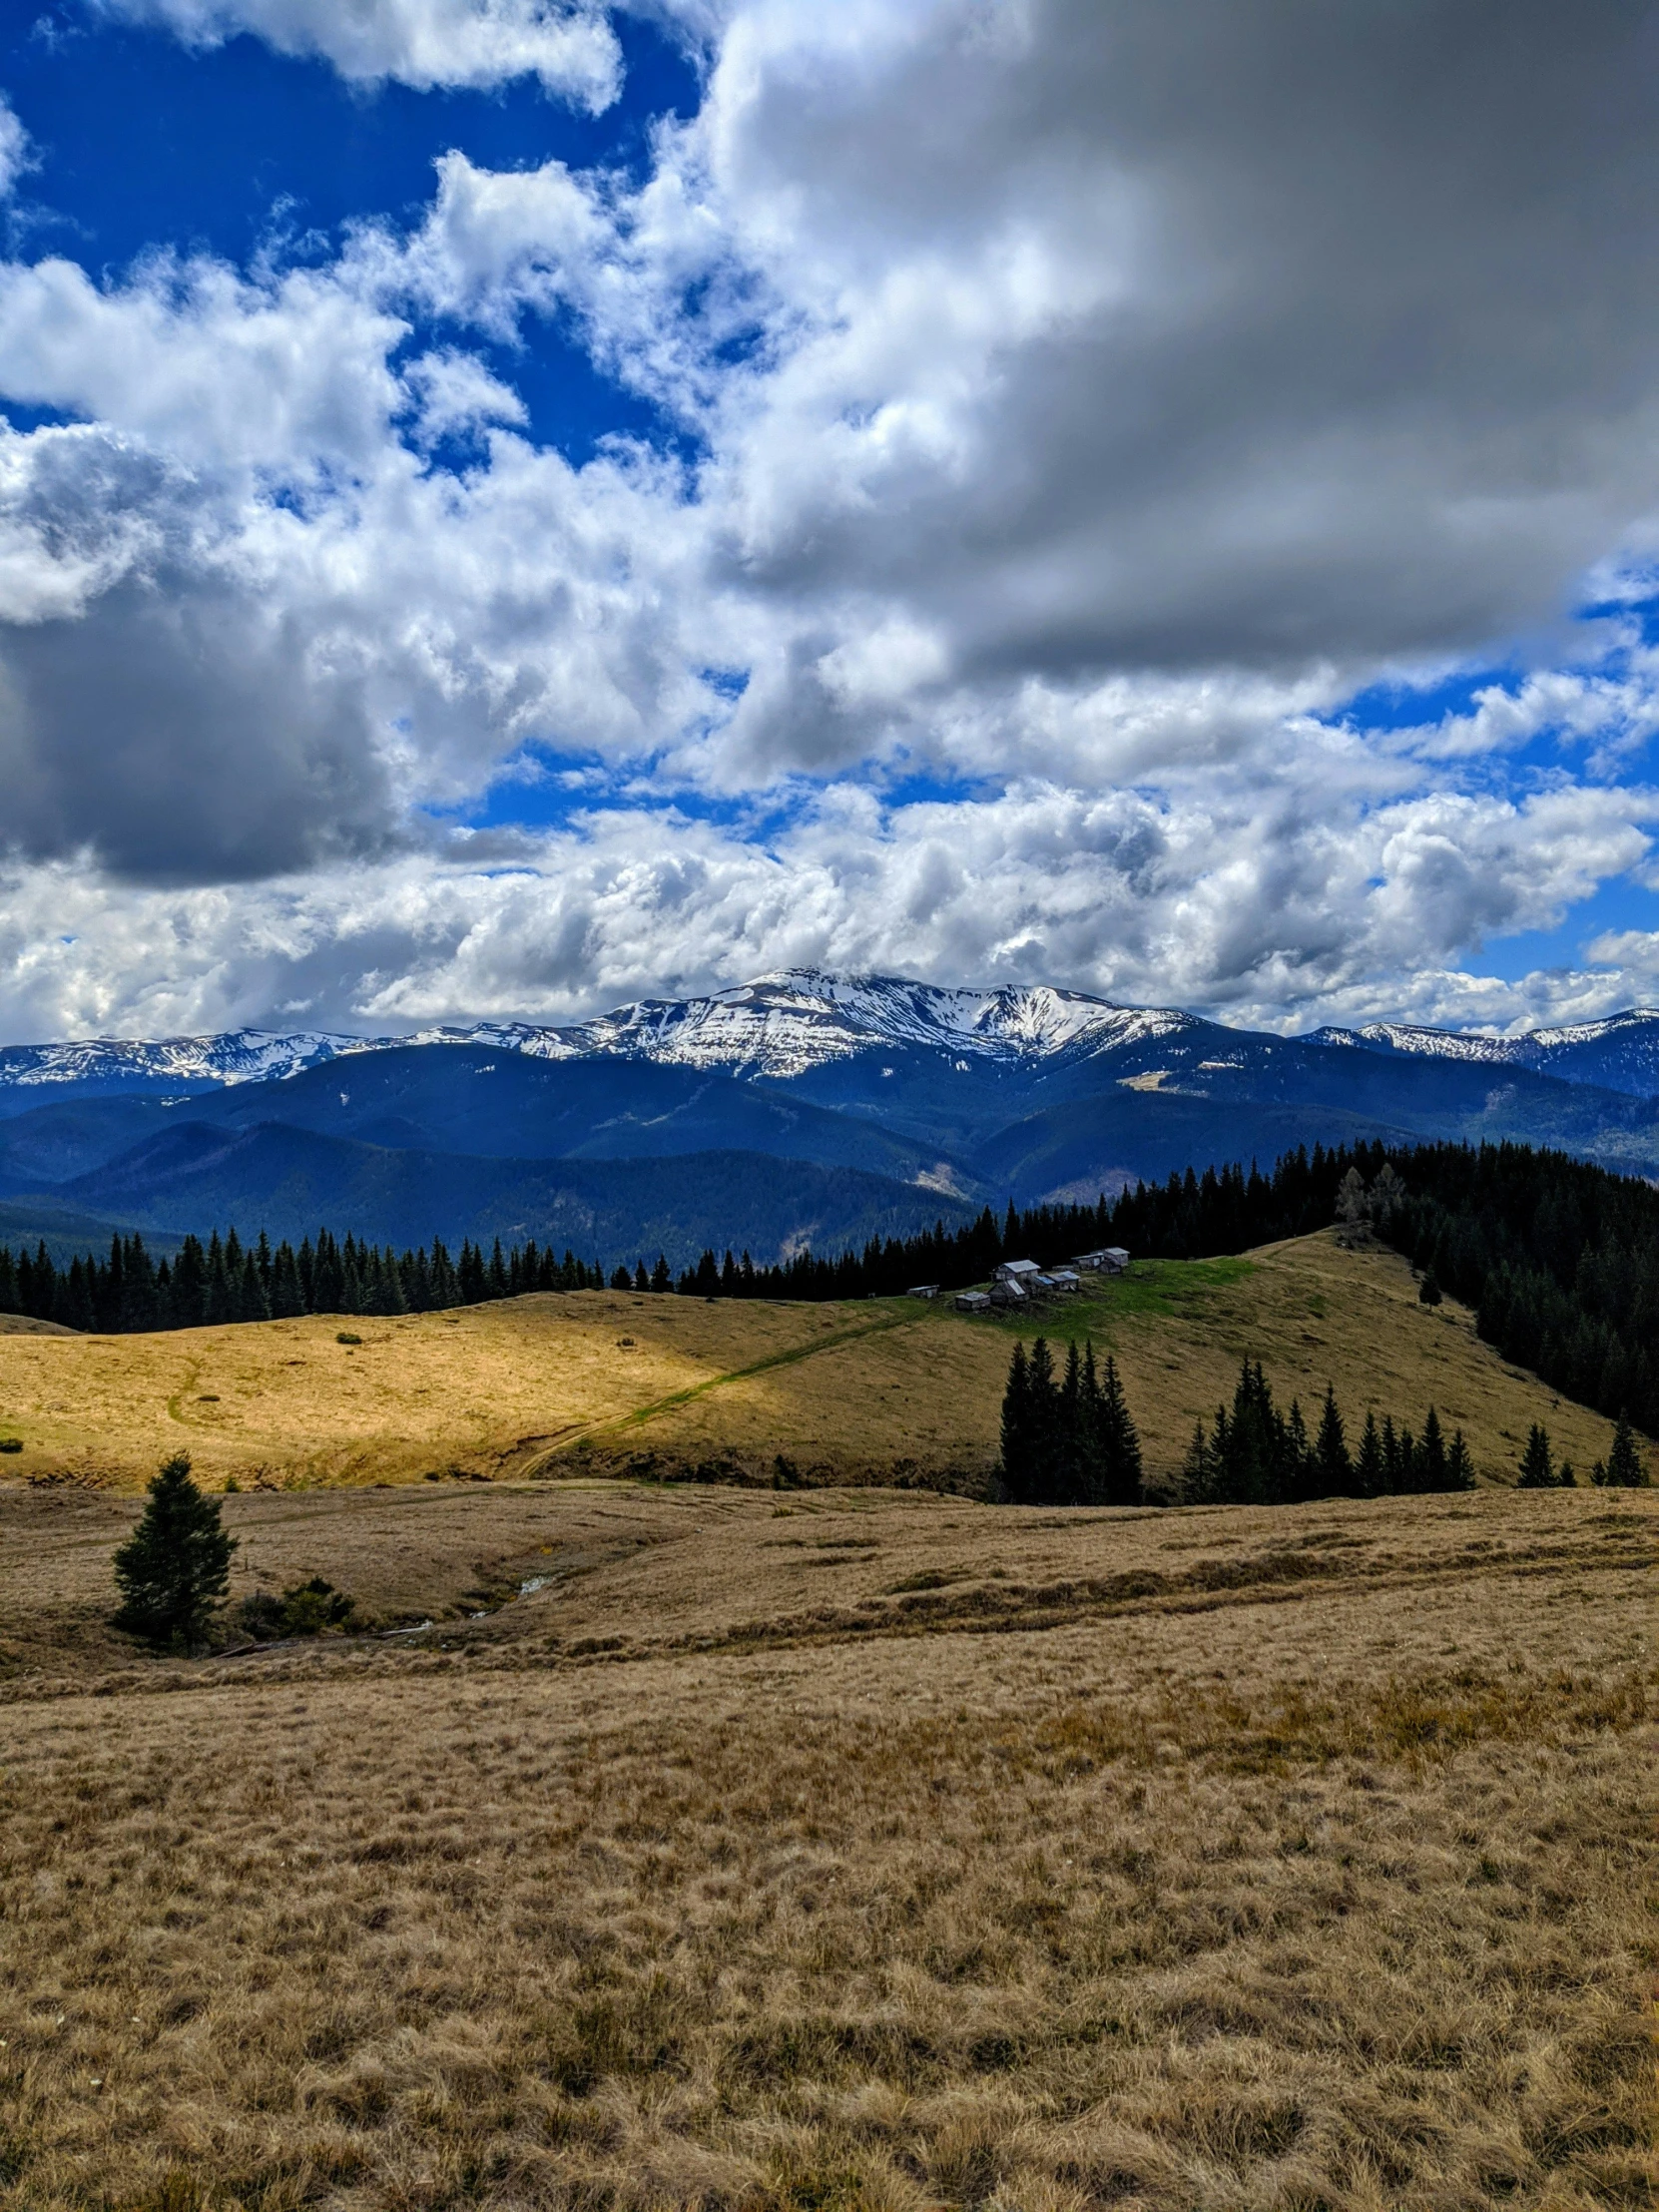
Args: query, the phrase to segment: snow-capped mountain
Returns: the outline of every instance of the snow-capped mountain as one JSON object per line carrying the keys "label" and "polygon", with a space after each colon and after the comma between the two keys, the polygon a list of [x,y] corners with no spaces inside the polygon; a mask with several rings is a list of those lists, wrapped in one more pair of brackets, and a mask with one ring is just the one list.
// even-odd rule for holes
{"label": "snow-capped mountain", "polygon": [[1636,1008],[1600,1020],[1545,1028],[1517,1035],[1497,1037],[1453,1032],[1409,1024],[1371,1023],[1357,1029],[1325,1028],[1314,1033],[1309,1043],[1524,1068],[1578,1084],[1591,1084],[1640,1096],[1659,1094],[1659,1010]]}
{"label": "snow-capped mountain", "polygon": [[1124,1008],[1094,997],[1044,986],[951,989],[880,976],[840,977],[813,969],[791,969],[697,999],[641,1001],[571,1029],[543,1033],[563,1052],[600,1053],[787,1078],[884,1043],[1007,1061],[1042,1059],[1083,1043],[1095,1049],[1192,1027],[1192,1017],[1173,1011]]}
{"label": "snow-capped mountain", "polygon": [[582,1023],[558,1026],[495,1022],[426,1028],[407,1035],[364,1038],[326,1032],[279,1034],[254,1030],[152,1042],[108,1039],[0,1049],[0,1087],[203,1087],[278,1078],[338,1057],[410,1045],[484,1046],[552,1060],[608,1056],[774,1077],[791,1077],[881,1044],[911,1046],[1010,1062],[1041,1060],[1078,1046],[1091,1051],[1170,1035],[1196,1026],[1192,1017],[1177,1011],[1127,1008],[1084,994],[1040,986],[953,990],[885,976],[841,977],[811,969],[792,968],[699,998],[641,1000]]}
{"label": "snow-capped mountain", "polygon": [[[927,1052],[960,1069],[1044,1071],[1116,1056],[1134,1066],[1137,1047],[1174,1054],[1168,1071],[1190,1088],[1215,1089],[1199,1078],[1318,1050],[1489,1064],[1644,1097],[1659,1094],[1659,1012],[1638,1009],[1603,1020],[1496,1038],[1391,1022],[1321,1030],[1299,1041],[1229,1031],[1178,1010],[1131,1007],[1047,985],[949,988],[885,976],[845,976],[796,967],[696,998],[640,1000],[568,1026],[492,1021],[365,1038],[334,1032],[254,1030],[152,1041],[103,1039],[0,1049],[0,1094],[31,1094],[31,1100],[107,1092],[188,1093],[279,1080],[332,1060],[409,1045],[485,1047],[550,1061],[619,1059],[789,1082],[880,1050]],[[1149,1086],[1160,1070],[1122,1077]]]}
{"label": "snow-capped mountain", "polygon": [[358,1047],[360,1040],[341,1034],[321,1032],[273,1032],[244,1029],[225,1034],[150,1040],[101,1039],[28,1046],[0,1047],[0,1088],[40,1089],[46,1097],[58,1086],[109,1088],[129,1084],[151,1087],[191,1089],[279,1079]]}

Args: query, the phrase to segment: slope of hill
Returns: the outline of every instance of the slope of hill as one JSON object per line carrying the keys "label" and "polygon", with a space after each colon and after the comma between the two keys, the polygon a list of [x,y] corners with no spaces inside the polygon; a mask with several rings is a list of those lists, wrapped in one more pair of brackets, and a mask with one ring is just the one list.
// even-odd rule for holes
{"label": "slope of hill", "polygon": [[94,1172],[59,1187],[56,1195],[147,1231],[184,1219],[257,1228],[295,1242],[324,1222],[335,1232],[401,1248],[464,1238],[568,1247],[607,1263],[665,1252],[676,1267],[694,1263],[704,1247],[747,1249],[770,1262],[809,1243],[834,1249],[966,1218],[972,1210],[945,1193],[905,1185],[849,1167],[828,1167],[733,1150],[640,1160],[527,1160],[382,1147],[265,1122],[243,1131],[192,1120],[170,1126]]}
{"label": "slope of hill", "polygon": [[649,1158],[717,1150],[744,1150],[860,1169],[910,1183],[968,1190],[969,1172],[929,1147],[750,1084],[685,1068],[605,1060],[548,1062],[498,1049],[401,1047],[308,1069],[276,1085],[256,1083],[171,1103],[128,1096],[56,1101],[0,1121],[0,1191],[37,1188],[83,1176],[148,1137],[188,1121],[244,1131],[268,1122],[392,1149],[418,1149],[522,1160]]}
{"label": "slope of hill", "polygon": [[1210,1419],[1246,1356],[1263,1359],[1283,1400],[1296,1393],[1311,1411],[1330,1380],[1353,1422],[1371,1408],[1418,1423],[1428,1402],[1466,1434],[1481,1472],[1511,1479],[1532,1419],[1545,1422],[1558,1448],[1584,1467],[1609,1449],[1610,1425],[1500,1363],[1459,1308],[1422,1309],[1405,1262],[1386,1252],[1346,1253],[1325,1233],[1232,1261],[1138,1264],[1130,1276],[1034,1325],[977,1321],[907,1299],[808,1306],[598,1293],[550,1295],[413,1318],[351,1322],[361,1347],[339,1346],[333,1317],[129,1338],[8,1344],[3,1415],[26,1445],[19,1467],[139,1482],[170,1448],[189,1447],[208,1479],[276,1482],[404,1479],[450,1469],[490,1476],[594,1470],[726,1470],[770,1483],[780,1452],[809,1480],[866,1478],[978,1486],[995,1460],[1000,1401],[1012,1341],[1042,1325],[1053,1335],[1089,1333],[1118,1357],[1152,1471],[1173,1475],[1198,1418]]}

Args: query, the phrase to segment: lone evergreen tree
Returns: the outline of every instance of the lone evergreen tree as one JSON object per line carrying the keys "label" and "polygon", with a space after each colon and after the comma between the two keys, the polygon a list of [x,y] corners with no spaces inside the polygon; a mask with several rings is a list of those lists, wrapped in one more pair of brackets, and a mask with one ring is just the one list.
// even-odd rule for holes
{"label": "lone evergreen tree", "polygon": [[1418,1290],[1419,1303],[1429,1308],[1438,1307],[1443,1301],[1443,1295],[1432,1267],[1428,1267],[1424,1272]]}
{"label": "lone evergreen tree", "polygon": [[189,1453],[178,1453],[165,1460],[149,1487],[149,1500],[132,1537],[114,1555],[114,1574],[123,1602],[112,1624],[154,1644],[188,1650],[200,1643],[214,1609],[227,1592],[229,1563],[237,1544],[221,1527],[221,1503],[203,1493],[192,1479]]}

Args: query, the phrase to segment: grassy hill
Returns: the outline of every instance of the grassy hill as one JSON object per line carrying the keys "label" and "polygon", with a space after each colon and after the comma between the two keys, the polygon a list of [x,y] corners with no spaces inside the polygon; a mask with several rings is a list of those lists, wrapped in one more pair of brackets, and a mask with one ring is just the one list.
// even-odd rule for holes
{"label": "grassy hill", "polygon": [[0,1485],[0,1661],[8,1710],[0,1800],[0,2200],[43,2212],[101,2203],[132,2212],[377,2212],[469,2204],[624,2212],[1082,2212],[1082,2207],[1584,2207],[1645,2202],[1649,2181],[1652,1801],[1641,1736],[1657,1692],[1647,1580],[1659,1510],[1654,1493],[1485,1493],[1296,1507],[1063,1515],[874,1490],[797,1493],[568,1481],[233,1496],[240,1591],[322,1571],[377,1611],[437,1625],[195,1662],[137,1656],[108,1631],[109,1556],[137,1501],[71,1486]]}
{"label": "grassy hill", "polygon": [[[389,1322],[326,1318],[119,1339],[12,1337],[0,1341],[0,1430],[25,1442],[11,1469],[121,1486],[139,1484],[167,1451],[188,1447],[206,1480],[286,1486],[465,1476],[546,1478],[584,1468],[771,1479],[780,1453],[808,1482],[896,1479],[974,1488],[995,1460],[998,1408],[1012,1339],[1035,1326],[971,1319],[905,1299],[815,1307],[590,1293],[541,1297]],[[1052,1313],[1041,1325],[1056,1335],[1089,1333],[1117,1355],[1153,1473],[1174,1471],[1198,1417],[1210,1418],[1246,1355],[1263,1361],[1282,1400],[1298,1392],[1311,1416],[1329,1379],[1354,1426],[1370,1406],[1418,1423],[1428,1402],[1466,1434],[1479,1471],[1497,1481],[1511,1479],[1532,1419],[1583,1469],[1608,1450],[1609,1424],[1498,1361],[1459,1307],[1421,1308],[1405,1262],[1386,1252],[1345,1252],[1325,1232],[1237,1259],[1136,1265],[1129,1277]]]}

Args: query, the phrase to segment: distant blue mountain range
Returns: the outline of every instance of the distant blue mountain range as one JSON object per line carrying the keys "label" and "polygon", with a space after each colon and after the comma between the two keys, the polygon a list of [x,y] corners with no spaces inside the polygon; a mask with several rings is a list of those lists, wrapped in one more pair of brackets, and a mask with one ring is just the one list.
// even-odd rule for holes
{"label": "distant blue mountain range", "polygon": [[55,1245],[133,1226],[164,1239],[219,1224],[296,1237],[320,1222],[382,1242],[532,1237],[612,1262],[663,1252],[679,1267],[708,1245],[749,1248],[758,1262],[956,1220],[983,1204],[1094,1196],[1140,1177],[1364,1137],[1504,1138],[1559,1147],[1616,1168],[1659,1175],[1659,1013],[1642,1012],[1501,1040],[1385,1024],[1289,1039],[1043,987],[976,992],[795,969],[701,999],[647,1001],[577,1026],[488,1025],[395,1038],[260,1032],[150,1042],[106,1040],[0,1049],[0,1239],[41,1232]]}

